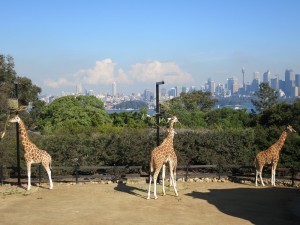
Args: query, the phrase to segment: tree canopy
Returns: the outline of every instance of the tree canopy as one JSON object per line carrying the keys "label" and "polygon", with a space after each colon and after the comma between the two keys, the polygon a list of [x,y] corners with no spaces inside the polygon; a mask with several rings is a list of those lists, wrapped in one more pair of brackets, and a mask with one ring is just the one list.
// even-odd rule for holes
{"label": "tree canopy", "polygon": [[103,125],[107,125],[112,123],[111,119],[105,110],[103,102],[98,99],[94,96],[67,96],[56,99],[51,103],[42,107],[37,117],[38,125],[39,129],[45,132],[52,132],[56,130],[60,130],[64,131],[67,130],[73,132],[83,129],[98,128]]}
{"label": "tree canopy", "polygon": [[257,98],[253,99],[252,98],[252,103],[255,107],[258,112],[262,112],[267,110],[278,103],[278,92],[273,89],[266,83],[261,83],[259,87],[259,91],[255,92],[254,95]]}

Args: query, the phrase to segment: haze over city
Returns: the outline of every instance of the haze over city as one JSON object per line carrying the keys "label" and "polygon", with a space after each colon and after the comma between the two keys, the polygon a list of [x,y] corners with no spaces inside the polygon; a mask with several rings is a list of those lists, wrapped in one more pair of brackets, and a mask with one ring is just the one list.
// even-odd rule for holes
{"label": "haze over city", "polygon": [[177,85],[190,86],[201,86],[210,78],[217,83],[224,83],[228,77],[235,77],[242,83],[242,67],[245,67],[245,82],[252,82],[254,72],[263,73],[270,69],[271,75],[284,79],[285,70],[290,69],[299,74],[300,70],[299,58],[300,46],[298,41],[300,22],[298,18],[300,2],[295,0],[281,1],[243,1],[233,0],[223,1],[219,0],[207,1],[197,0],[181,1],[177,0],[171,1],[141,1],[133,0],[115,1],[85,1],[81,0],[73,1],[68,0],[30,1],[2,1],[0,25],[2,29],[0,37],[0,54],[14,56],[16,75],[29,77],[32,82],[42,88],[42,94],[59,94],[63,91],[74,92],[77,84],[81,84],[84,89],[92,89],[96,92],[111,93],[111,83],[116,82],[120,93],[142,92],[147,88],[154,90],[156,81],[164,80],[166,89]]}

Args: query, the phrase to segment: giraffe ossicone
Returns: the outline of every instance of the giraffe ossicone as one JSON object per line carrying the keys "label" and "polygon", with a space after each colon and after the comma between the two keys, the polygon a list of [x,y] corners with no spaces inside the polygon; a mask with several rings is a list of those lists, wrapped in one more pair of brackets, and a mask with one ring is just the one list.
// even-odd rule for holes
{"label": "giraffe ossicone", "polygon": [[288,125],[284,131],[281,134],[278,140],[266,150],[260,152],[256,155],[255,160],[256,173],[255,180],[255,186],[257,186],[258,175],[259,176],[262,186],[266,186],[265,185],[262,178],[262,172],[264,165],[270,165],[272,166],[271,173],[271,185],[275,187],[275,174],[277,165],[279,160],[280,152],[284,144],[287,137],[287,133],[296,133],[296,132],[291,125]]}
{"label": "giraffe ossicone", "polygon": [[170,125],[168,129],[168,133],[167,136],[160,145],[154,148],[151,153],[150,164],[150,176],[148,190],[148,194],[147,199],[150,199],[151,187],[152,180],[153,180],[154,188],[153,193],[154,191],[154,198],[157,199],[156,186],[157,182],[157,178],[160,171],[162,168],[162,179],[163,195],[165,195],[165,187],[164,183],[165,177],[165,172],[166,164],[168,163],[169,164],[170,174],[170,185],[173,186],[174,190],[176,196],[178,196],[178,192],[176,186],[176,178],[177,158],[176,153],[175,153],[173,145],[173,141],[175,132],[173,128],[174,123],[179,121],[178,120],[176,116],[172,116],[172,118],[168,121],[170,121]]}
{"label": "giraffe ossicone", "polygon": [[19,128],[21,135],[22,143],[24,147],[24,156],[26,163],[28,179],[27,191],[28,189],[28,192],[31,188],[31,164],[36,163],[41,163],[47,172],[50,184],[49,188],[51,189],[53,188],[53,184],[51,176],[51,162],[52,160],[50,154],[49,154],[44,150],[39,149],[36,145],[29,140],[24,122],[22,121],[18,115],[15,116],[8,121],[12,123],[17,123],[19,124]]}

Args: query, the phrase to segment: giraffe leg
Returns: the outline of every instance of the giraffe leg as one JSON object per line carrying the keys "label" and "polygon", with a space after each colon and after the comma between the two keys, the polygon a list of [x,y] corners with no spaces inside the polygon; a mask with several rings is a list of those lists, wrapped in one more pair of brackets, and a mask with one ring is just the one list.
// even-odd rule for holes
{"label": "giraffe leg", "polygon": [[259,186],[257,184],[258,177],[258,173],[259,173],[257,169],[256,170],[255,182],[255,186]]}
{"label": "giraffe leg", "polygon": [[172,162],[170,162],[169,166],[170,164],[170,178],[171,176],[170,182],[173,186],[174,190],[176,196],[178,196],[178,194],[176,186],[174,179],[173,169],[174,167]]}
{"label": "giraffe leg", "polygon": [[162,185],[163,195],[166,195],[165,190],[165,182],[164,184],[165,178],[165,174],[166,166],[167,165],[163,164],[162,169]]}
{"label": "giraffe leg", "polygon": [[27,190],[28,192],[31,188],[31,163],[27,163],[27,171],[28,181]]}
{"label": "giraffe leg", "polygon": [[153,176],[152,174],[154,173],[150,172],[150,175],[148,189],[148,193],[147,200],[151,199],[150,198],[151,186],[151,184]]}
{"label": "giraffe leg", "polygon": [[49,181],[50,184],[49,189],[53,189],[53,184],[51,176],[51,171],[49,166],[45,166],[44,164],[45,171],[46,170],[48,175]]}
{"label": "giraffe leg", "polygon": [[262,178],[262,172],[263,168],[262,167],[259,171],[259,175],[262,186],[266,186],[265,185]]}
{"label": "giraffe leg", "polygon": [[174,165],[172,170],[173,172],[174,181],[172,184],[171,179],[171,172],[170,175],[170,186],[171,188],[174,184],[176,188],[176,168]]}
{"label": "giraffe leg", "polygon": [[276,186],[275,181],[276,166],[277,165],[273,165],[272,167],[272,171],[271,182],[272,186],[276,187],[274,186]]}
{"label": "giraffe leg", "polygon": [[158,167],[155,171],[153,178],[154,188],[154,198],[157,199],[157,197],[158,199],[156,190],[157,182],[157,178],[161,168],[161,167],[162,166]]}
{"label": "giraffe leg", "polygon": [[157,182],[156,184],[157,180],[157,177],[154,177],[153,181],[154,185],[154,191],[153,189],[154,195],[154,199],[157,199],[156,188]]}
{"label": "giraffe leg", "polygon": [[175,166],[173,170],[173,174],[174,180],[173,181],[175,189],[176,187],[177,189],[176,178],[176,168]]}

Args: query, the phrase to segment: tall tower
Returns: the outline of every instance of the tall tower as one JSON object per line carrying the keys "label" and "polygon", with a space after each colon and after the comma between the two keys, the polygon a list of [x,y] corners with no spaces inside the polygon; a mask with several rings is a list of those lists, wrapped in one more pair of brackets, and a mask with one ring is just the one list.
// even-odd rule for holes
{"label": "tall tower", "polygon": [[245,76],[244,78],[245,73],[245,69],[246,68],[242,67],[243,81],[243,88],[245,91]]}
{"label": "tall tower", "polygon": [[112,96],[116,96],[117,95],[117,91],[116,82],[113,82],[112,85]]}

